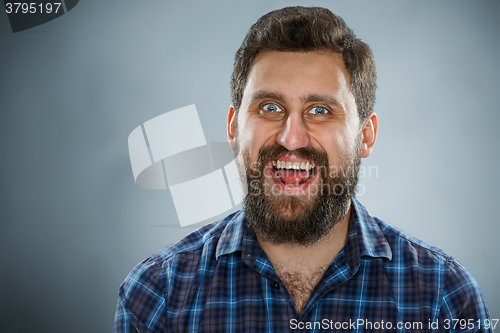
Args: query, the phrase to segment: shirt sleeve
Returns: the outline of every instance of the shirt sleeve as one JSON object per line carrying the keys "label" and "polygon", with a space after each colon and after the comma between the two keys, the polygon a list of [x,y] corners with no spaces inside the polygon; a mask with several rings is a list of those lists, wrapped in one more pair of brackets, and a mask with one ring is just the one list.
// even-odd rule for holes
{"label": "shirt sleeve", "polygon": [[113,333],[135,333],[166,332],[165,317],[165,299],[163,281],[161,273],[158,265],[152,258],[148,258],[137,265],[130,273],[120,286],[118,302],[114,320]]}
{"label": "shirt sleeve", "polygon": [[443,300],[439,317],[439,332],[493,332],[491,319],[489,311],[479,286],[477,282],[467,269],[454,259],[451,262],[450,269],[447,280],[445,282]]}

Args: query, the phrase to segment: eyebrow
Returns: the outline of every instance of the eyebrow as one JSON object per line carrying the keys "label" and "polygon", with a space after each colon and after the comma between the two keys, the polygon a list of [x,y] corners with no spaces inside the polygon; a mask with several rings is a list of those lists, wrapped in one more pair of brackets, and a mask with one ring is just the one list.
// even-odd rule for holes
{"label": "eyebrow", "polygon": [[305,103],[321,103],[337,107],[344,109],[344,105],[337,99],[333,97],[325,95],[324,95],[312,94],[314,95],[309,95],[301,100]]}
{"label": "eyebrow", "polygon": [[[300,100],[304,103],[323,103],[334,107],[338,107],[344,109],[344,105],[337,99],[331,96],[325,95],[315,94],[306,96]],[[252,103],[259,100],[268,99],[272,99],[280,102],[284,102],[285,98],[283,94],[277,92],[265,91],[258,91],[252,95],[251,100]]]}
{"label": "eyebrow", "polygon": [[251,102],[254,102],[259,100],[268,99],[273,99],[281,102],[285,100],[284,95],[281,94],[281,93],[266,91],[256,91],[251,97]]}

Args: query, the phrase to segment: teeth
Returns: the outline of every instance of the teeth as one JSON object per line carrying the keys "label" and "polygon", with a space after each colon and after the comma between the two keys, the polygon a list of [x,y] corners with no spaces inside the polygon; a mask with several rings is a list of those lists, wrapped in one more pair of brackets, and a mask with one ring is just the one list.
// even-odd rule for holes
{"label": "teeth", "polygon": [[311,162],[291,162],[287,161],[273,160],[272,162],[273,166],[277,168],[277,169],[282,168],[286,169],[303,170],[309,171],[309,170],[314,168],[315,167],[315,163]]}

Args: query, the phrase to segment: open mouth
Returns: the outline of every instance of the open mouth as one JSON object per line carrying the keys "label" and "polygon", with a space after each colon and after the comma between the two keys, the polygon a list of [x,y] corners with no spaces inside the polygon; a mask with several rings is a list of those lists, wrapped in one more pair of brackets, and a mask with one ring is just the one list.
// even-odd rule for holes
{"label": "open mouth", "polygon": [[273,160],[272,162],[274,174],[277,179],[284,184],[288,186],[296,186],[304,184],[311,180],[314,176],[316,172],[316,165],[314,162],[306,161],[295,161]]}

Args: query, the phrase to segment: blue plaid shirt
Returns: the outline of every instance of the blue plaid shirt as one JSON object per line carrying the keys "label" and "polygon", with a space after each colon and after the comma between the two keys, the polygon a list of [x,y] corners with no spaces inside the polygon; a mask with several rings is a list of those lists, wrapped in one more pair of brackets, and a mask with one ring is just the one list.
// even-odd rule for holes
{"label": "blue plaid shirt", "polygon": [[291,297],[280,280],[267,257],[245,225],[244,211],[237,212],[216,223],[202,227],[174,244],[164,247],[136,266],[121,285],[113,332],[289,332],[346,331],[445,332],[492,332],[489,312],[477,282],[461,264],[435,247],[430,246],[371,216],[359,202],[353,200],[349,225],[349,235],[345,246],[335,258],[314,290],[301,315],[297,316]]}

